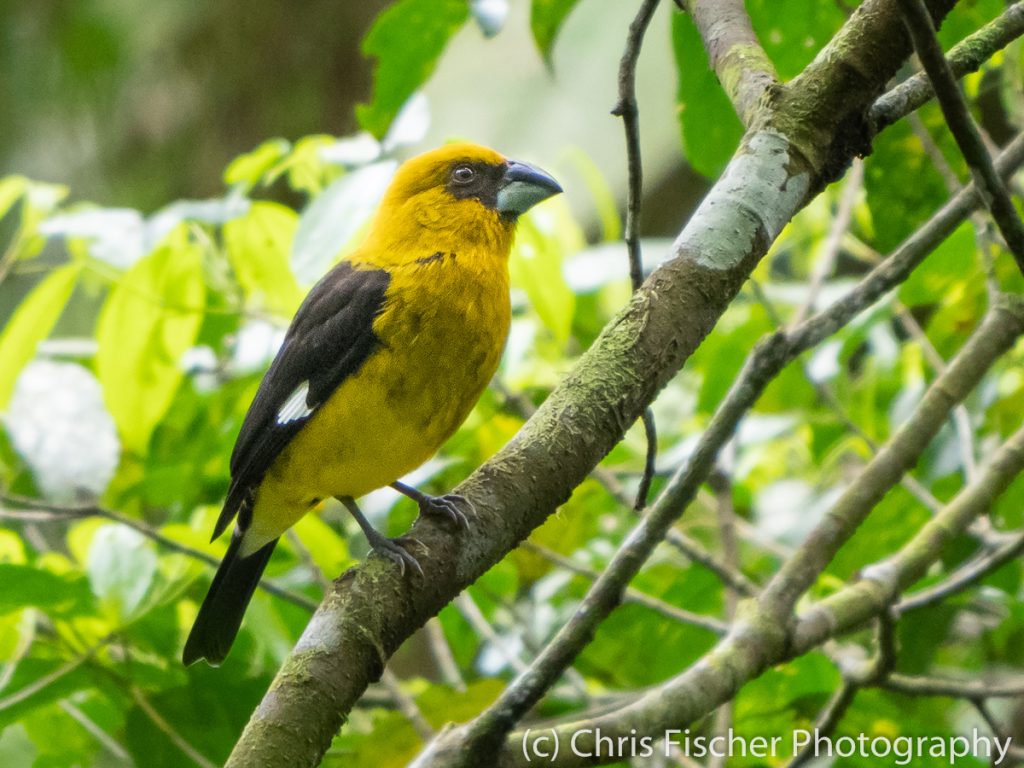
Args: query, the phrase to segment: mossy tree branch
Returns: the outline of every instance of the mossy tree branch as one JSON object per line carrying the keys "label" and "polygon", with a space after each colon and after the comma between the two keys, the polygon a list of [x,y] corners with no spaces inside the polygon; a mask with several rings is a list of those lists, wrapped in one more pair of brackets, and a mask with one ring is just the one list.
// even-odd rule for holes
{"label": "mossy tree branch", "polygon": [[[909,45],[892,0],[869,0],[861,5],[831,43],[796,80],[775,90],[752,117],[746,137],[730,165],[674,244],[672,255],[647,281],[509,445],[456,489],[474,502],[480,517],[468,533],[456,533],[437,520],[418,520],[412,532],[430,552],[421,558],[425,578],[406,581],[390,563],[374,557],[338,578],[250,721],[229,760],[228,766],[312,766],[318,763],[348,712],[402,641],[514,547],[551,514],[616,443],[711,330],[784,225],[828,182],[842,173],[854,154],[868,149],[867,110],[909,53]],[[930,11],[939,19],[953,6],[952,0],[934,0]],[[741,612],[737,625],[747,626]]]}

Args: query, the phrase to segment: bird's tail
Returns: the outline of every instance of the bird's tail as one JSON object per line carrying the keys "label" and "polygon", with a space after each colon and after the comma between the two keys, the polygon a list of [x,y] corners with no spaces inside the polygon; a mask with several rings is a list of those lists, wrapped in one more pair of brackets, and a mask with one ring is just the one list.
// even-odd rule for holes
{"label": "bird's tail", "polygon": [[213,666],[219,666],[226,656],[239,630],[245,611],[276,544],[276,539],[249,556],[241,557],[238,553],[242,538],[236,529],[226,553],[216,573],[186,642],[183,654],[183,661],[186,666],[204,658]]}

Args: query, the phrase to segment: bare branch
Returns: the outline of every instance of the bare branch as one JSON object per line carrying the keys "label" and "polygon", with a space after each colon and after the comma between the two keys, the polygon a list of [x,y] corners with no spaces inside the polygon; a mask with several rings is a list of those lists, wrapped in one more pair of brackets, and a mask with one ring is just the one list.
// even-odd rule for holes
{"label": "bare branch", "polygon": [[[0,517],[7,517],[11,519],[52,520],[84,519],[91,517],[100,517],[128,527],[165,548],[198,560],[216,569],[220,562],[218,558],[170,538],[142,522],[96,505],[63,505],[23,496],[0,493],[0,504],[24,508],[11,510],[0,508]],[[317,603],[303,595],[284,588],[265,578],[259,581],[259,588],[266,592],[311,612],[316,610]]]}
{"label": "bare branch", "polygon": [[815,310],[819,294],[826,280],[833,270],[841,249],[842,240],[850,226],[855,205],[863,183],[863,161],[858,158],[853,161],[850,172],[843,184],[843,190],[831,225],[820,256],[814,266],[806,298],[790,324],[797,325],[805,320],[807,316]]}
{"label": "bare branch", "polygon": [[[845,680],[840,687],[832,696],[819,714],[815,722],[816,733],[826,736],[830,735],[834,732],[854,701],[861,686]],[[817,755],[812,743],[796,754],[788,764],[786,768],[799,768],[814,759]]]}
{"label": "bare branch", "polygon": [[461,692],[466,690],[466,686],[455,660],[450,646],[444,633],[444,629],[439,619],[435,616],[426,623],[424,628],[432,655],[444,682],[453,689]]}
{"label": "bare branch", "polygon": [[162,731],[177,748],[197,765],[201,768],[216,768],[215,764],[203,755],[168,722],[153,706],[141,689],[131,684],[129,690],[131,695],[140,709],[160,731]]}
{"label": "bare branch", "polygon": [[922,0],[900,0],[901,9],[919,57],[933,85],[947,123],[963,154],[979,187],[983,190],[983,197],[1020,269],[1024,274],[1024,225],[1015,209],[1003,180],[996,171],[976,125],[969,113],[953,72],[944,55],[936,36],[931,17]]}
{"label": "bare branch", "polygon": [[961,566],[943,581],[931,587],[915,593],[905,598],[894,607],[897,612],[902,614],[930,606],[943,601],[950,596],[977,585],[983,577],[1018,557],[1024,550],[1024,534],[1020,534],[1013,539],[1001,545],[995,549]]}
{"label": "bare branch", "polygon": [[[994,20],[953,47],[948,54],[949,65],[954,75],[959,78],[976,71],[995,54],[1024,33],[1024,2],[1016,2]],[[918,73],[886,93],[878,99],[870,109],[869,120],[876,133],[917,109],[935,96],[933,87],[926,73]]]}
{"label": "bare branch", "polygon": [[[715,618],[694,613],[675,606],[632,587],[627,586],[623,595],[623,602],[644,606],[672,620],[701,628],[718,635],[725,634],[728,630],[727,624]],[[524,549],[531,551],[563,568],[595,582],[600,577],[599,573],[543,546],[527,541],[522,545]]]}
{"label": "bare branch", "polygon": [[944,373],[932,383],[913,414],[854,480],[793,556],[781,568],[762,592],[761,602],[778,621],[785,621],[799,597],[811,587],[842,545],[849,539],[879,501],[917,461],[934,436],[949,417],[952,408],[973,389],[996,360],[1011,347],[1024,329],[1024,306],[1008,299],[993,308]]}
{"label": "bare branch", "polygon": [[434,730],[427,721],[411,696],[405,693],[402,689],[400,680],[391,670],[386,668],[381,677],[381,682],[397,707],[423,741],[429,741],[434,735]]}
{"label": "bare branch", "polygon": [[736,568],[725,562],[718,559],[693,539],[680,531],[675,529],[670,529],[666,532],[665,541],[685,556],[694,562],[699,564],[716,576],[729,588],[746,597],[755,596],[759,591],[759,587],[748,579],[745,575]]}
{"label": "bare branch", "polygon": [[793,631],[790,650],[794,655],[805,652],[827,638],[852,629],[887,607],[902,590],[920,578],[952,539],[967,528],[972,521],[987,511],[1024,467],[1024,427],[1003,445],[973,483],[967,485],[942,512],[923,526],[913,538],[894,555],[876,565],[865,568],[859,581],[820,601],[800,614],[797,624]]}
{"label": "bare branch", "polygon": [[880,687],[910,696],[931,696],[978,700],[990,697],[1001,698],[1013,698],[1024,696],[1024,678],[1018,676],[1009,680],[957,680],[934,677],[901,675],[893,673],[880,683]]}
{"label": "bare branch", "polygon": [[702,38],[711,66],[745,127],[751,125],[766,93],[779,81],[773,64],[762,48],[753,29],[742,0],[686,0],[685,4]]}
{"label": "bare branch", "polygon": [[[643,284],[643,268],[640,235],[643,195],[643,172],[639,128],[639,111],[635,91],[636,68],[645,33],[660,0],[644,0],[629,29],[626,46],[620,64],[618,79],[619,99],[611,114],[622,117],[625,134],[628,170],[627,203],[624,239],[627,247],[631,282],[634,293]],[[654,475],[657,450],[657,432],[652,408],[646,407],[642,416],[647,445],[644,469],[633,507],[639,511],[646,507],[650,486]]]}

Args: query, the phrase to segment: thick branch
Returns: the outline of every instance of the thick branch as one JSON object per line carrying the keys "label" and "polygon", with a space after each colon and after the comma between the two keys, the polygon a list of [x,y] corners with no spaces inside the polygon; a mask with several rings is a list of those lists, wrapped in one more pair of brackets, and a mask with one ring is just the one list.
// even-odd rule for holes
{"label": "thick branch", "polygon": [[972,521],[989,510],[994,502],[1024,468],[1024,427],[1003,445],[976,481],[967,486],[940,514],[930,521],[895,555],[878,564],[863,570],[861,580],[821,601],[801,614],[794,630],[791,651],[795,656],[803,653],[826,639],[856,627],[890,605],[901,591],[923,576],[930,564],[936,560],[950,541],[965,530]]}
{"label": "thick branch", "polygon": [[773,64],[762,48],[753,29],[742,0],[688,0],[685,4],[701,36],[712,68],[744,125],[751,125],[767,91],[779,82]]}
{"label": "thick branch", "polygon": [[762,593],[761,602],[777,620],[784,621],[801,595],[814,584],[820,574],[875,506],[909,469],[915,465],[927,446],[949,418],[951,410],[973,389],[998,357],[1011,347],[1024,328],[1024,308],[1007,302],[994,308],[986,317],[979,329],[964,346],[949,367],[929,388],[917,409],[853,481],[796,553],[782,567]]}
{"label": "thick branch", "polygon": [[[583,757],[594,749],[593,734],[598,728],[602,736],[615,738],[635,733],[658,733],[667,728],[683,728],[733,696],[742,685],[768,668],[813,649],[829,638],[855,628],[888,609],[898,591],[916,580],[942,553],[945,546],[978,516],[986,512],[1024,467],[1024,429],[1020,430],[998,451],[976,481],[965,488],[937,517],[925,525],[914,539],[891,558],[865,572],[864,578],[817,604],[804,613],[791,633],[752,603],[743,603],[732,633],[701,660],[675,679],[655,688],[624,707],[586,720],[561,724],[554,729],[562,744],[568,744],[572,734],[584,731],[576,740],[577,755],[560,754],[558,766],[598,765],[612,760]],[[510,734],[500,767],[529,765],[523,756],[523,733]],[[1018,304],[1016,323],[1024,329],[1024,308]],[[549,735],[550,729],[536,732]]]}
{"label": "thick branch", "polygon": [[[766,124],[751,129],[730,165],[674,244],[672,256],[656,270],[512,441],[456,490],[473,501],[479,517],[469,532],[455,532],[438,520],[418,520],[412,532],[430,552],[421,558],[424,579],[404,580],[392,564],[374,556],[336,581],[250,721],[229,760],[228,766],[316,766],[350,709],[400,643],[522,540],[565,500],[676,372],[714,325],[779,232],[830,174],[850,162],[852,144],[833,141],[851,115],[862,115],[910,50],[888,0],[867,0],[806,74],[803,95],[795,85]],[[934,1],[940,12],[951,6],[950,0]],[[815,139],[828,149],[824,156],[815,149]],[[840,75],[857,71],[855,82]]]}
{"label": "thick branch", "polygon": [[[969,214],[972,202],[979,204],[973,186],[963,191],[840,301],[791,330],[770,335],[758,344],[686,464],[670,481],[662,495],[629,536],[585,597],[579,609],[533,662],[528,671],[518,676],[488,709],[468,725],[444,733],[421,759],[420,766],[471,766],[480,755],[493,753],[502,736],[533,706],[594,635],[600,622],[618,606],[626,587],[707,478],[720,451],[769,382],[793,359],[825,338],[871,304],[889,288],[905,279],[916,265]],[[1024,137],[1020,137],[1000,160],[1002,170],[1007,170],[1007,155],[1017,163],[1024,162]],[[885,448],[867,469],[877,474],[893,457]],[[974,375],[984,370],[973,355],[960,365]],[[841,510],[843,515],[866,514],[871,508],[849,505]],[[926,415],[940,426],[945,417],[933,408]],[[942,392],[951,390],[947,380],[940,379],[931,389]],[[961,371],[950,375],[955,386],[964,384]],[[976,335],[988,340],[991,335],[987,328]],[[977,356],[990,354],[992,350],[986,346]],[[803,551],[804,559],[814,554]]]}

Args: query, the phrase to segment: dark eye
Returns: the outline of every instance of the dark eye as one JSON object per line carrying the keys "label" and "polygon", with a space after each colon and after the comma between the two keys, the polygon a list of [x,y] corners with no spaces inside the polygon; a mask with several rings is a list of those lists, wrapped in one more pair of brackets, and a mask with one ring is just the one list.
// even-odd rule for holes
{"label": "dark eye", "polygon": [[451,175],[452,180],[454,183],[463,185],[472,182],[476,177],[476,172],[470,165],[459,165],[454,168]]}

